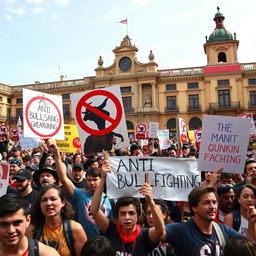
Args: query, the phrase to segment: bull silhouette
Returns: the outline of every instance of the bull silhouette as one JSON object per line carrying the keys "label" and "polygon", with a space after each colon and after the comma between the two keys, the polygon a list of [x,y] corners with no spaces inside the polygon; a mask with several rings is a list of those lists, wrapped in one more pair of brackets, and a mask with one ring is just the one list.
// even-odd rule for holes
{"label": "bull silhouette", "polygon": [[[86,139],[84,146],[84,153],[86,154],[90,154],[98,152],[100,152],[103,150],[110,150],[112,149],[112,145],[115,144],[115,137],[119,137],[122,141],[124,141],[123,136],[120,134],[116,133],[112,131],[113,132],[107,133],[109,134],[99,136],[97,135],[89,135]],[[106,127],[106,120],[102,117],[96,114],[92,111],[86,108],[86,111],[82,112],[83,116],[83,121],[93,121],[96,125],[99,130],[104,130]],[[108,116],[110,116],[110,114],[107,110],[103,109],[105,108],[107,104],[108,98],[106,98],[99,106],[95,107],[93,107],[100,111],[104,114]]]}

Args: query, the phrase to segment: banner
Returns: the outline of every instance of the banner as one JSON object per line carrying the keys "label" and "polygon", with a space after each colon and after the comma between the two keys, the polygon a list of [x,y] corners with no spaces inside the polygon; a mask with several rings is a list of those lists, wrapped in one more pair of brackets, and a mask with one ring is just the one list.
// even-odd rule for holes
{"label": "banner", "polygon": [[139,198],[144,196],[138,193],[138,190],[141,185],[145,183],[146,177],[146,173],[149,172],[150,176],[150,184],[153,189],[153,197],[158,199],[178,201],[188,201],[188,195],[193,188],[200,186],[201,180],[201,174],[197,170],[197,165],[198,161],[194,159],[178,159],[162,157],[111,157],[109,158],[112,168],[112,172],[107,174],[107,195],[111,198],[118,198],[130,196]]}
{"label": "banner", "polygon": [[203,119],[203,123],[200,150],[198,168],[201,171],[207,171],[214,170],[218,168],[224,168],[223,172],[238,173],[243,173],[246,156],[247,148],[249,137],[250,123],[250,119],[237,117],[223,116],[205,115]]}
{"label": "banner", "polygon": [[5,194],[6,194],[7,189],[8,185],[9,177],[9,164],[1,163],[0,164],[0,197]]}
{"label": "banner", "polygon": [[81,146],[80,139],[78,133],[77,126],[73,124],[64,124],[64,126],[65,140],[57,140],[56,142],[58,147],[61,153],[62,152],[75,153]]}

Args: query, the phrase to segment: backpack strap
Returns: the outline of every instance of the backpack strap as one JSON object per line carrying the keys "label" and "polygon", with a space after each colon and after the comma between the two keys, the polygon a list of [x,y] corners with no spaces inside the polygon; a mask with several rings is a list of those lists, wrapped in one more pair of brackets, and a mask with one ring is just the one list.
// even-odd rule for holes
{"label": "backpack strap", "polygon": [[68,247],[72,256],[75,256],[74,243],[74,239],[71,225],[71,221],[69,220],[65,220],[63,221],[64,233],[65,239]]}
{"label": "backpack strap", "polygon": [[39,245],[37,240],[28,238],[28,256],[39,256]]}
{"label": "backpack strap", "polygon": [[239,230],[241,223],[241,219],[240,208],[236,209],[233,211],[233,227],[236,231],[240,231]]}
{"label": "backpack strap", "polygon": [[213,221],[212,223],[215,231],[217,235],[218,240],[220,244],[220,247],[223,248],[224,248],[226,242],[222,231],[217,223]]}
{"label": "backpack strap", "polygon": [[37,228],[39,229],[34,229],[33,232],[33,239],[37,240],[38,241],[39,241],[41,234],[42,236],[43,226],[41,225]]}

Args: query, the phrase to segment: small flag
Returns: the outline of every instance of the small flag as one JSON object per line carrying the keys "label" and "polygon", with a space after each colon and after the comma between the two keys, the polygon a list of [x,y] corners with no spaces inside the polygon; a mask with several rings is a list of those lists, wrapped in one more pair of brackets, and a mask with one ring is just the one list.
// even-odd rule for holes
{"label": "small flag", "polygon": [[115,23],[127,24],[128,22],[126,18],[125,20],[122,20]]}

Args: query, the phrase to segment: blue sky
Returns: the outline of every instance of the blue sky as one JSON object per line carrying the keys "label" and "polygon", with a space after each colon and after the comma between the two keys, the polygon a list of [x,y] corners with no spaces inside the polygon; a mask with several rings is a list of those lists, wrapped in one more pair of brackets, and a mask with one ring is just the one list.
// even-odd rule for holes
{"label": "blue sky", "polygon": [[129,35],[139,51],[137,57],[139,62],[148,62],[148,54],[151,49],[155,55],[155,60],[159,65],[159,69],[201,66],[206,64],[206,58],[203,48],[205,41],[205,35],[209,35],[214,29],[215,25],[213,20],[217,4],[226,18],[224,22],[226,28],[231,32],[237,32],[237,38],[240,42],[238,52],[239,62],[256,62],[255,41],[256,43],[255,20],[256,0],[182,0],[59,0],[0,0],[0,30],[2,35],[0,42],[0,82],[5,84],[16,85],[30,84],[36,81],[45,82],[58,80],[61,74],[65,75],[67,79],[77,79],[95,75],[94,70],[97,66],[98,57],[102,55],[105,68],[113,63],[114,55],[112,50],[119,45],[126,32],[126,25],[115,23],[128,17],[128,23]]}

